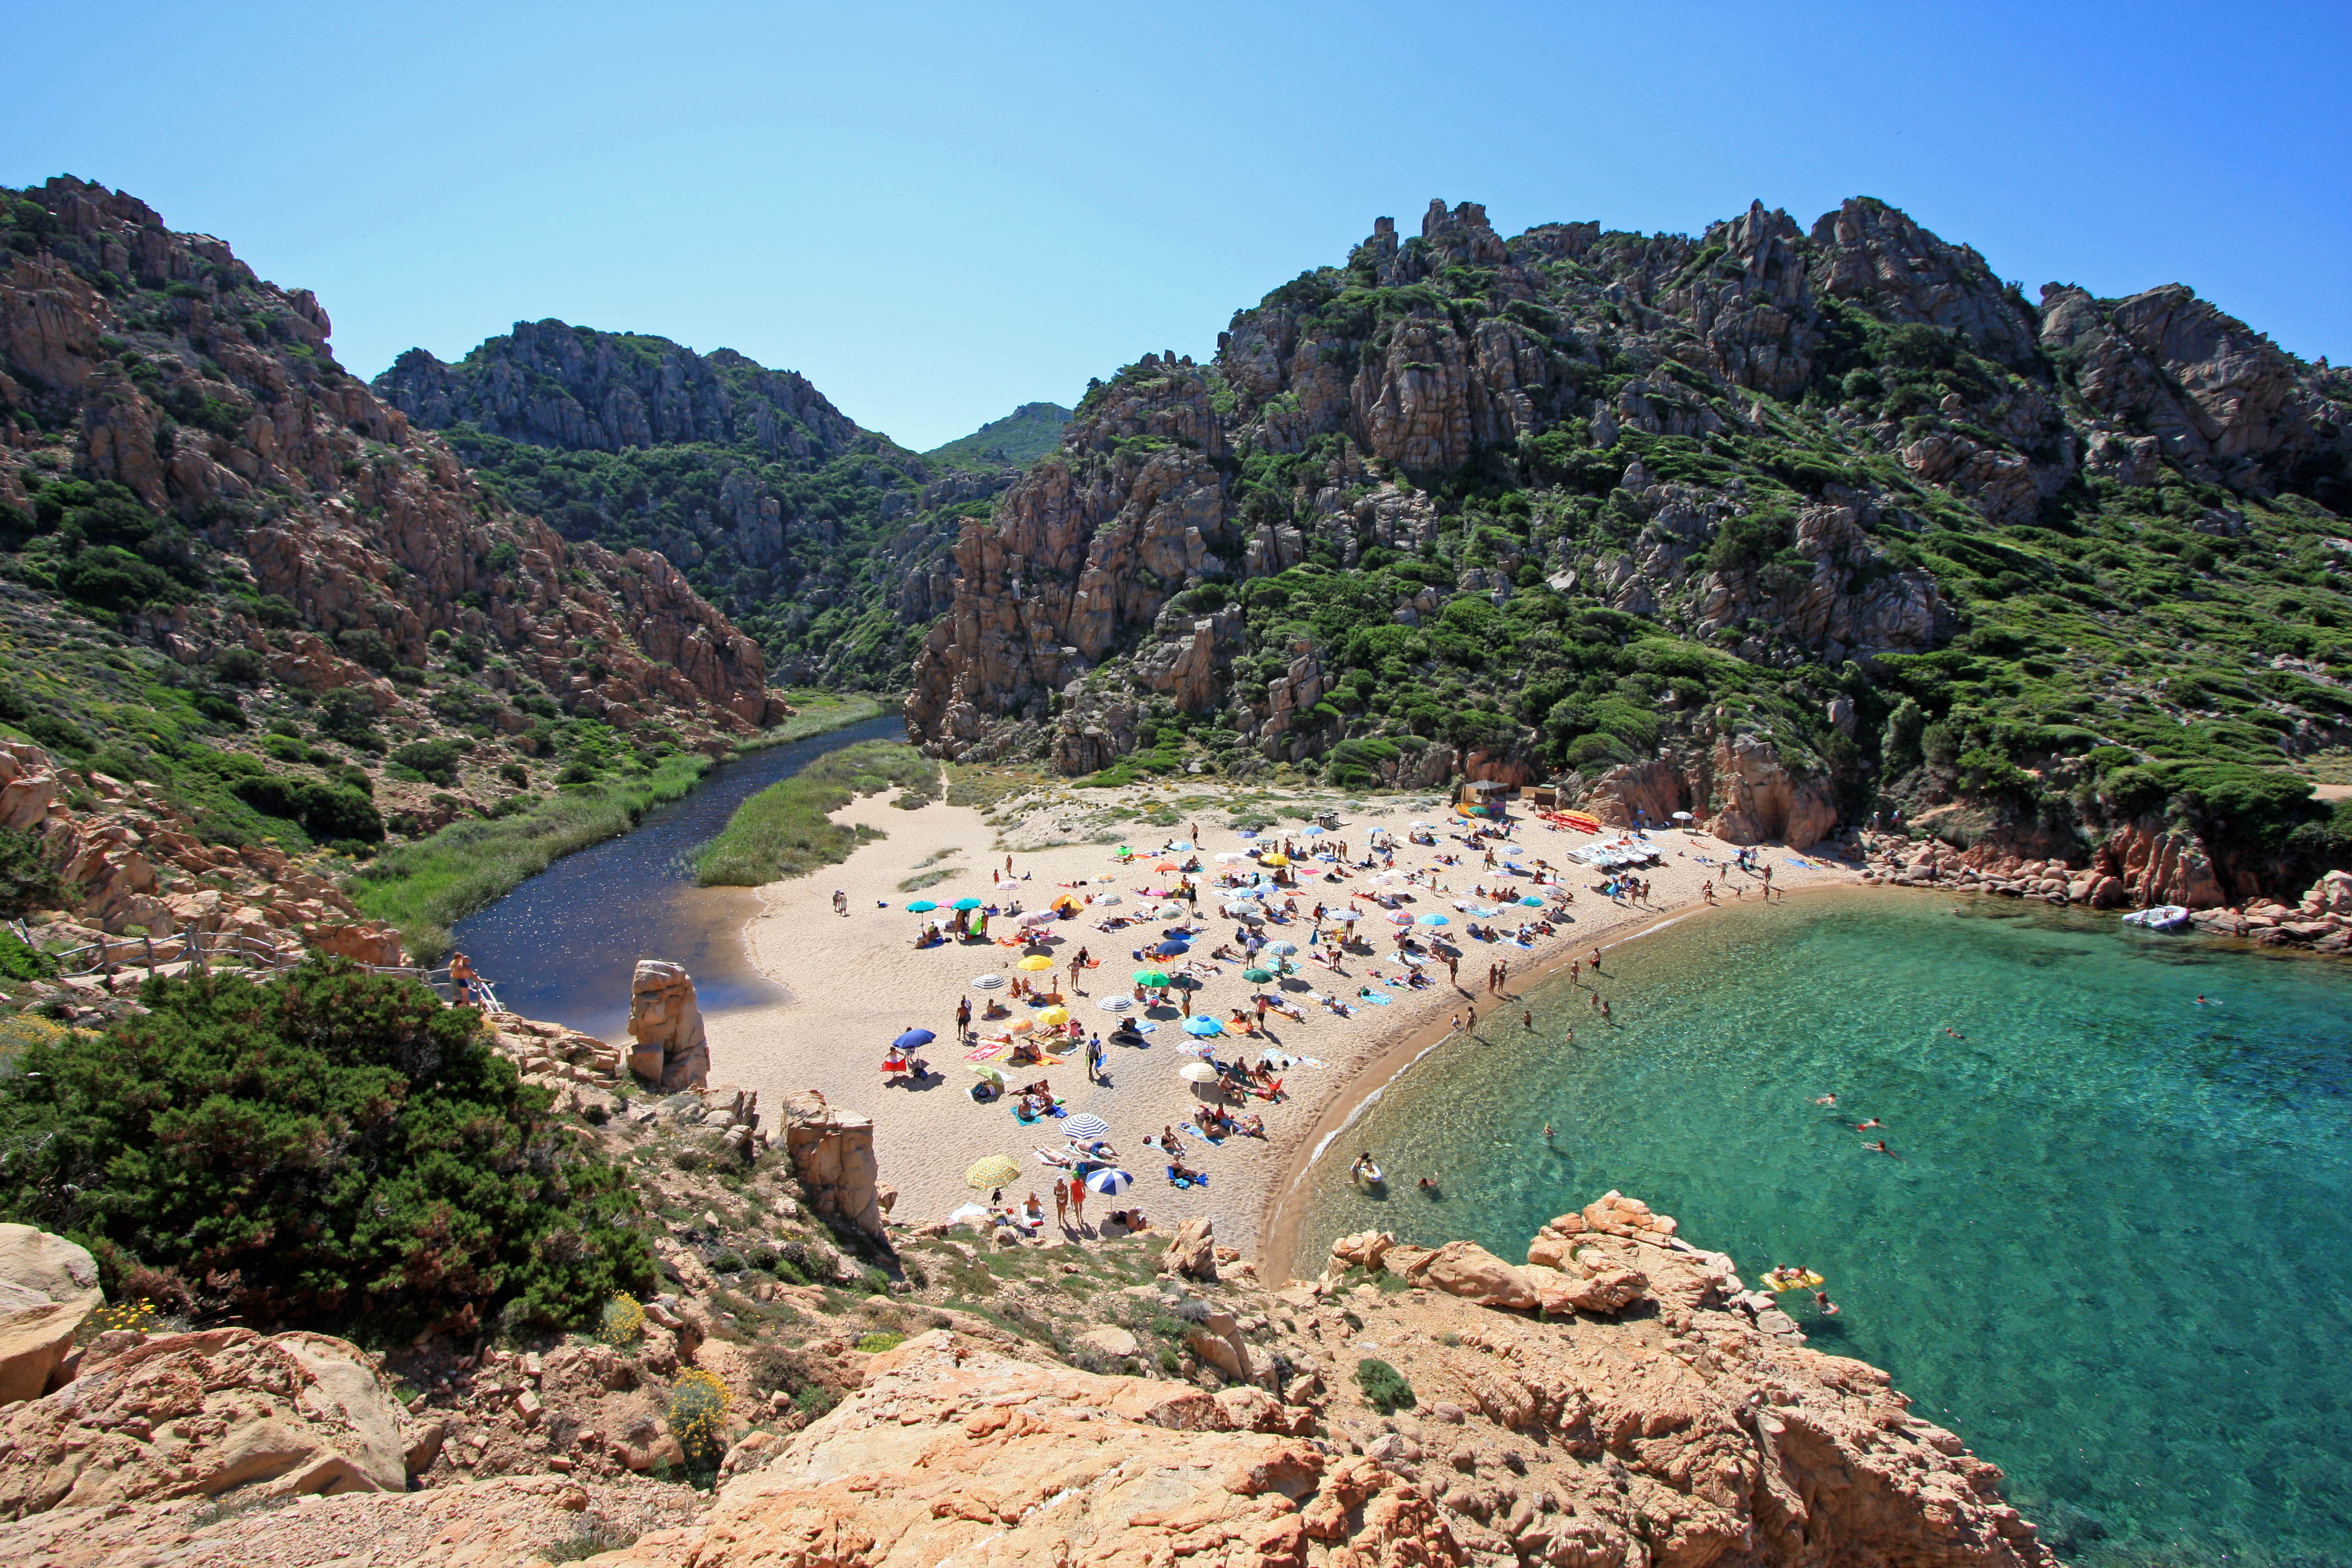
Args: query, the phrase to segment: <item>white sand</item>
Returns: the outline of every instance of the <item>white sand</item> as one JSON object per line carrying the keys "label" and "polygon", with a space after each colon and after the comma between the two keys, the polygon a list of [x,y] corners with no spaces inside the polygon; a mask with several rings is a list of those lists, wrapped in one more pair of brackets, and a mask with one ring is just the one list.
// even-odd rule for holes
{"label": "white sand", "polygon": [[[978,1105],[953,1020],[959,996],[972,997],[975,1029],[1002,1029],[980,1017],[991,994],[970,987],[978,974],[1014,975],[1020,948],[950,943],[917,951],[911,941],[927,917],[906,911],[909,900],[971,897],[1037,910],[1083,877],[1077,896],[1117,892],[1122,902],[1054,924],[1055,972],[1029,978],[1064,984],[1070,958],[1083,945],[1100,963],[1066,999],[1076,1021],[1106,1039],[1106,1083],[1089,1084],[1080,1048],[1050,1068],[1005,1068],[1015,1085],[1047,1077],[1072,1111],[1099,1114],[1136,1184],[1118,1199],[1087,1194],[1087,1219],[1139,1204],[1156,1226],[1197,1215],[1213,1215],[1219,1242],[1254,1254],[1268,1197],[1297,1142],[1360,1072],[1405,1038],[1475,1005],[1482,1016],[1516,1005],[1484,992],[1486,965],[1507,957],[1516,988],[1698,897],[1703,880],[1742,885],[1748,905],[1760,898],[1755,879],[1696,858],[1728,859],[1730,847],[1703,834],[1657,834],[1665,862],[1641,873],[1655,885],[1649,908],[1627,908],[1590,890],[1601,875],[1570,862],[1575,920],[1529,951],[1461,936],[1467,916],[1450,902],[1498,878],[1442,826],[1436,849],[1406,843],[1408,821],[1458,822],[1423,800],[1376,799],[1329,835],[1360,858],[1375,826],[1395,834],[1398,870],[1432,868],[1447,891],[1391,883],[1414,897],[1409,912],[1444,911],[1460,956],[1460,992],[1433,963],[1433,986],[1341,1018],[1291,990],[1249,984],[1230,962],[1192,994],[1192,1011],[1224,1018],[1257,989],[1275,991],[1306,1012],[1303,1024],[1269,1014],[1273,1045],[1228,1035],[1212,1042],[1221,1060],[1275,1048],[1325,1063],[1285,1073],[1287,1100],[1234,1109],[1263,1115],[1268,1137],[1207,1143],[1181,1131],[1200,1100],[1176,1069],[1193,1059],[1177,1019],[1162,1016],[1144,1050],[1108,1045],[1118,1016],[1096,1007],[1099,997],[1130,992],[1134,949],[1162,940],[1160,919],[1103,932],[1096,921],[1147,904],[1137,889],[1176,883],[1143,856],[1122,873],[1111,844],[1067,844],[1012,853],[1019,886],[991,887],[1006,862],[999,830],[975,810],[936,803],[910,813],[873,796],[835,817],[886,832],[835,868],[761,889],[764,909],[745,929],[751,962],[786,992],[787,1001],[709,1017],[713,1078],[757,1089],[767,1125],[778,1123],[786,1093],[810,1088],[875,1120],[881,1177],[901,1194],[893,1217],[921,1224],[971,1199],[963,1173],[984,1155],[1012,1155],[1032,1177],[1007,1198],[1035,1189],[1050,1211],[1053,1173],[1031,1151],[1066,1146],[1055,1121],[1020,1125],[1003,1100]],[[1374,970],[1395,977],[1384,910],[1357,900],[1379,959],[1349,953],[1341,976],[1301,955],[1300,975],[1317,993],[1350,998]],[[1127,823],[1137,851],[1183,839],[1197,822],[1205,878],[1225,868],[1209,857],[1249,847],[1221,810],[1194,812],[1174,828]],[[889,1040],[916,1026],[939,1034],[921,1053],[945,1079],[920,1089],[885,1086],[878,1066]],[[1375,886],[1363,869],[1340,883],[1321,880],[1322,862],[1296,866],[1301,917],[1318,900],[1336,909]],[[1594,837],[1522,818],[1514,831],[1526,860],[1562,864],[1565,853]],[[1142,1140],[1174,1123],[1189,1165],[1210,1173],[1207,1188],[1176,1189],[1164,1177],[1164,1160]],[[1762,848],[1777,888],[1852,880],[1831,862],[1801,867],[1777,845]],[[1199,907],[1209,921],[1188,958],[1202,962],[1238,929],[1206,887]],[[915,893],[898,890],[901,879],[946,865],[961,874]],[[1302,919],[1265,934],[1306,944],[1311,921]],[[1265,828],[1260,845],[1287,836],[1304,850],[1303,823]],[[1541,911],[1518,909],[1487,922],[1505,931]],[[1058,814],[1049,808],[1031,815],[1027,837]],[[835,889],[848,894],[846,918],[831,908]],[[1461,866],[1435,867],[1439,852],[1463,854]],[[1010,936],[1014,922],[997,919],[991,935]]]}

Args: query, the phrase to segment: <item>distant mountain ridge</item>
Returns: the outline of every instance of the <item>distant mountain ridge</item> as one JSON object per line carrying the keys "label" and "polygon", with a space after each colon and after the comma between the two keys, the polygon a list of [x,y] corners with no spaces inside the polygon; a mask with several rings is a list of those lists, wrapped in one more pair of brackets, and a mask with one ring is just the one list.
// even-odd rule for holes
{"label": "distant mountain ridge", "polygon": [[982,426],[978,431],[929,450],[923,455],[937,465],[992,472],[1009,467],[1023,468],[1054,449],[1072,411],[1046,401],[1022,405],[1010,415]]}
{"label": "distant mountain ridge", "polygon": [[900,685],[933,604],[933,573],[958,525],[1011,482],[1023,458],[984,463],[972,444],[998,429],[1024,456],[1037,452],[1054,405],[1030,405],[958,443],[954,461],[933,460],[855,425],[800,374],[767,368],[730,349],[701,354],[660,336],[604,331],[548,320],[520,323],[450,364],[412,348],[374,381],[377,393],[419,425],[440,430],[486,485],[571,538],[660,552],[761,645],[783,679]]}

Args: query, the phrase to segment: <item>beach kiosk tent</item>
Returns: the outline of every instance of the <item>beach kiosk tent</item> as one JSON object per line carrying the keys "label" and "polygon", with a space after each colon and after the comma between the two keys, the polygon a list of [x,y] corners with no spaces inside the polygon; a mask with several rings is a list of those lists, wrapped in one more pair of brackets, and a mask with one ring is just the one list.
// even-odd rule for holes
{"label": "beach kiosk tent", "polygon": [[1512,786],[1500,781],[1466,781],[1462,784],[1456,808],[1465,815],[1487,816],[1499,819],[1505,815],[1506,801]]}

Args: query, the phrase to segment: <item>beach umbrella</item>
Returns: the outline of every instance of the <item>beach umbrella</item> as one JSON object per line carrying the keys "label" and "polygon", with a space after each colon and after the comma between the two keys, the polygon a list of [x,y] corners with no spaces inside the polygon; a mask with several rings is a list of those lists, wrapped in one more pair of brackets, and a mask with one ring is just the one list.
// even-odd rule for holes
{"label": "beach umbrella", "polygon": [[1303,829],[1304,835],[1311,837],[1323,835],[1326,830],[1320,826],[1308,826]]}
{"label": "beach umbrella", "polygon": [[992,1190],[1018,1181],[1023,1170],[1012,1158],[999,1154],[989,1156],[978,1162],[967,1171],[966,1179],[968,1187],[977,1190]]}
{"label": "beach umbrella", "polygon": [[975,898],[967,897],[954,901],[950,907],[958,911],[969,911],[980,909],[982,905],[981,900]]}
{"label": "beach umbrella", "polygon": [[1518,901],[1523,907],[1535,908],[1544,908],[1544,900],[1538,897],[1530,895],[1521,898]]}
{"label": "beach umbrella", "polygon": [[1220,1035],[1223,1033],[1223,1026],[1216,1018],[1203,1015],[1188,1017],[1182,1026],[1186,1033],[1198,1037]]}
{"label": "beach umbrella", "polygon": [[1286,941],[1278,941],[1268,944],[1265,951],[1286,956],[1295,954],[1300,950],[1296,943]]}
{"label": "beach umbrella", "polygon": [[1287,856],[1278,851],[1271,851],[1261,857],[1261,864],[1276,867],[1285,867],[1292,863]]}
{"label": "beach umbrella", "polygon": [[1213,858],[1216,861],[1227,863],[1237,862],[1247,859],[1247,856],[1241,852],[1217,852]]}
{"label": "beach umbrella", "polygon": [[1026,972],[1036,973],[1051,970],[1055,965],[1052,957],[1043,954],[1034,954],[1018,960],[1014,967]]}
{"label": "beach umbrella", "polygon": [[996,1065],[986,1063],[970,1065],[970,1069],[975,1076],[997,1084],[1001,1087],[1005,1079],[1003,1070]]}
{"label": "beach umbrella", "polygon": [[1107,1121],[1094,1113],[1080,1113],[1065,1119],[1061,1129],[1066,1137],[1073,1139],[1092,1139],[1107,1135],[1110,1130]]}
{"label": "beach umbrella", "polygon": [[1110,995],[1100,998],[1097,1004],[1099,1010],[1113,1013],[1122,1013],[1127,1011],[1133,1005],[1131,998],[1124,995]]}
{"label": "beach umbrella", "polygon": [[992,973],[986,973],[975,977],[971,983],[973,989],[989,990],[1000,988],[1004,984],[1003,976]]}
{"label": "beach umbrella", "polygon": [[1157,873],[1168,873],[1178,872],[1181,868],[1177,863],[1172,861],[1162,861],[1156,864],[1152,868]]}
{"label": "beach umbrella", "polygon": [[1032,927],[1051,923],[1057,918],[1055,913],[1051,908],[1026,912],[1019,918],[1019,925],[1025,927]]}
{"label": "beach umbrella", "polygon": [[1253,984],[1265,984],[1274,980],[1274,974],[1268,970],[1254,967],[1244,971],[1241,977],[1246,982]]}
{"label": "beach umbrella", "polygon": [[1178,1070],[1178,1076],[1185,1080],[1195,1083],[1211,1083],[1219,1081],[1223,1076],[1216,1068],[1205,1062],[1197,1061],[1188,1063]]}
{"label": "beach umbrella", "polygon": [[1133,978],[1135,983],[1149,988],[1160,988],[1168,986],[1171,983],[1169,975],[1161,971],[1147,969],[1134,972]]}
{"label": "beach umbrella", "polygon": [[1034,1020],[1026,1017],[1017,1017],[1009,1021],[1005,1026],[1009,1033],[1018,1033],[1029,1031],[1034,1027]]}
{"label": "beach umbrella", "polygon": [[1333,911],[1328,918],[1345,923],[1352,923],[1360,918],[1361,911],[1352,908],[1349,908]]}
{"label": "beach umbrella", "polygon": [[1189,952],[1189,944],[1183,942],[1171,939],[1161,942],[1150,950],[1155,956],[1166,957],[1184,954]]}
{"label": "beach umbrella", "polygon": [[936,910],[940,906],[936,901],[926,900],[919,900],[910,902],[905,906],[908,911],[922,913]]}
{"label": "beach umbrella", "polygon": [[1406,926],[1412,924],[1412,917],[1404,911],[1397,910],[1391,913],[1387,918],[1390,923],[1400,926]]}
{"label": "beach umbrella", "polygon": [[1083,900],[1074,894],[1062,893],[1051,901],[1051,907],[1056,910],[1076,910],[1083,907]]}
{"label": "beach umbrella", "polygon": [[894,1048],[904,1049],[912,1049],[930,1043],[937,1037],[932,1031],[919,1028],[907,1030],[893,1041]]}
{"label": "beach umbrella", "polygon": [[1060,1005],[1049,1005],[1034,1016],[1034,1020],[1037,1024],[1048,1026],[1056,1026],[1067,1023],[1071,1016],[1066,1008]]}
{"label": "beach umbrella", "polygon": [[1169,844],[1165,848],[1169,851],[1191,851],[1195,847],[1190,842],[1180,841]]}
{"label": "beach umbrella", "polygon": [[1685,822],[1693,820],[1693,814],[1686,811],[1678,811],[1672,814],[1673,820]]}
{"label": "beach umbrella", "polygon": [[1450,918],[1443,913],[1430,912],[1418,917],[1417,923],[1426,926],[1444,926],[1450,923]]}
{"label": "beach umbrella", "polygon": [[1129,1173],[1117,1168],[1107,1167],[1092,1172],[1083,1179],[1088,1190],[1107,1195],[1114,1195],[1125,1190],[1132,1184],[1134,1178]]}

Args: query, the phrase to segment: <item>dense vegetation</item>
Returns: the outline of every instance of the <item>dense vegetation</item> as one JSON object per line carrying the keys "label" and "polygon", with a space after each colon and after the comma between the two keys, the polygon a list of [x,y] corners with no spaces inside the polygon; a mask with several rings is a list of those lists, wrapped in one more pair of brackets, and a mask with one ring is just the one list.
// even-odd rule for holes
{"label": "dense vegetation", "polygon": [[148,1011],[96,1035],[68,1036],[26,1047],[0,1085],[0,1213],[83,1240],[100,1258],[110,1291],[206,1318],[331,1326],[380,1341],[434,1323],[466,1324],[503,1312],[522,1322],[585,1327],[615,1290],[646,1289],[655,1276],[627,1186],[614,1168],[580,1154],[550,1115],[550,1097],[480,1041],[476,1011],[448,1007],[420,984],[366,975],[343,961],[325,959],[266,985],[235,976],[152,981],[141,994]]}
{"label": "dense vegetation", "polygon": [[739,807],[723,830],[697,856],[697,879],[704,885],[758,886],[842,861],[858,846],[882,835],[871,827],[834,823],[828,816],[858,797],[895,788],[901,792],[892,804],[908,810],[940,797],[941,786],[939,764],[905,744],[870,741],[830,752],[794,775],[755,795]]}

